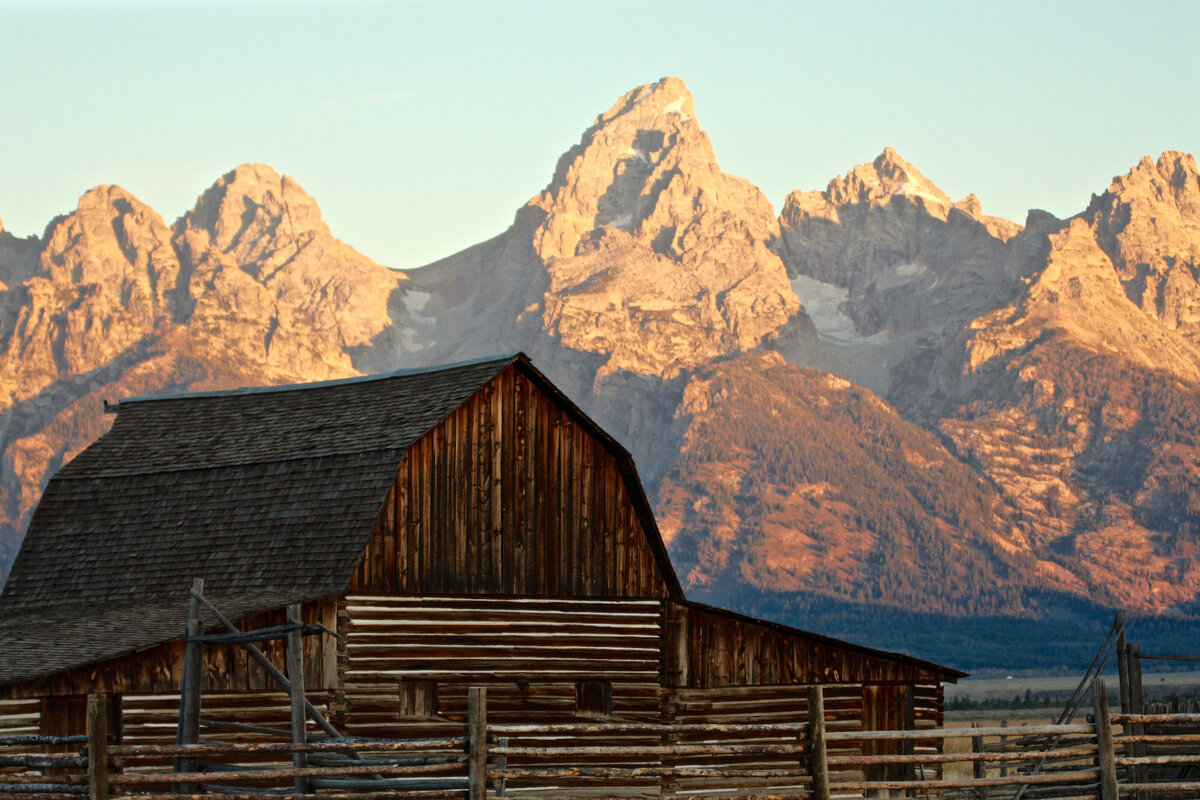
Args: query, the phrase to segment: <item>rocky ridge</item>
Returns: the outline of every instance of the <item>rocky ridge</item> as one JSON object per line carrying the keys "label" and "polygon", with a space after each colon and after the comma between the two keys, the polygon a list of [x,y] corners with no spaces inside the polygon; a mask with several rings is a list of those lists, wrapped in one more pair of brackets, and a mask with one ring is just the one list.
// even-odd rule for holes
{"label": "rocky ridge", "polygon": [[778,217],[757,187],[721,171],[684,83],[669,77],[623,95],[561,158],[546,188],[517,211],[507,232],[407,275],[375,264],[332,236],[315,201],[293,180],[261,165],[244,165],[223,176],[172,226],[119,187],[97,187],[35,240],[0,232],[0,524],[8,525],[0,572],[48,474],[104,430],[101,400],[142,393],[322,379],[522,349],[634,452],[657,505],[679,571],[695,594],[737,603],[740,591],[962,613],[1027,614],[1047,592],[1154,612],[1185,607],[1200,591],[1192,529],[1200,524],[1200,416],[1195,284],[1200,189],[1194,157],[1174,152],[1143,161],[1071,221],[1032,211],[1023,226],[985,215],[973,195],[955,202],[891,148],[816,192],[794,192]]}
{"label": "rocky ridge", "polygon": [[413,280],[444,303],[438,305],[450,319],[486,320],[483,325],[504,331],[502,340],[541,353],[546,338],[559,347],[593,356],[596,380],[622,371],[668,379],[715,358],[753,348],[800,311],[782,262],[771,246],[779,236],[779,224],[765,195],[747,181],[720,171],[709,139],[697,123],[692,95],[678,78],[665,79],[630,91],[605,112],[560,159],[548,187],[518,211],[513,226],[500,238],[418,271]]}
{"label": "rocky ridge", "polygon": [[[303,381],[361,374],[354,362],[354,352],[403,329],[404,318],[393,325],[388,298],[403,291],[404,276],[373,263],[331,236],[315,203],[295,182],[262,165],[245,165],[222,177],[174,227],[119,186],[101,186],[83,194],[74,212],[54,220],[40,240],[0,240],[0,279],[6,288],[0,295],[0,386],[0,447],[4,454],[0,494],[0,522],[11,532],[22,529],[49,474],[107,428],[101,401],[137,394]],[[15,553],[17,537],[9,532],[0,551],[4,563]]]}

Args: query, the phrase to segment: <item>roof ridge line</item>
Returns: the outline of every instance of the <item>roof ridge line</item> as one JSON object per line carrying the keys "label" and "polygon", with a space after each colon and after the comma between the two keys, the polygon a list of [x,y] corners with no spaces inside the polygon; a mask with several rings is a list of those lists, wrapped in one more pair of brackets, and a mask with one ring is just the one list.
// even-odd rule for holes
{"label": "roof ridge line", "polygon": [[109,471],[76,475],[55,474],[50,480],[55,481],[80,480],[108,477],[133,477],[144,475],[170,474],[224,469],[232,467],[284,463],[336,456],[362,455],[409,449],[393,446],[371,448],[359,450],[318,453],[292,457],[246,460],[202,466],[194,466],[182,468],[160,468],[151,470],[127,472],[121,471]]}
{"label": "roof ridge line", "polygon": [[421,367],[407,367],[383,373],[375,373],[313,382],[241,387],[232,389],[209,390],[171,394],[155,394],[137,395],[120,399],[117,404],[118,408],[127,403],[136,403],[217,397],[228,397],[319,389],[377,381],[426,373],[430,374],[483,364],[512,362],[527,357],[522,350],[505,354],[498,354],[441,365]]}

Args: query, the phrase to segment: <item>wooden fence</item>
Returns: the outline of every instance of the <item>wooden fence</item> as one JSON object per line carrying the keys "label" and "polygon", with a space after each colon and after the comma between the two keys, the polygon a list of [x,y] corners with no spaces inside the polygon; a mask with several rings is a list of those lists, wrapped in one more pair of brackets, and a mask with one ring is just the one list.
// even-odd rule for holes
{"label": "wooden fence", "polygon": [[[1093,683],[1094,712],[1089,723],[993,728],[947,728],[893,731],[826,731],[821,687],[810,687],[811,724],[637,724],[606,721],[527,725],[487,725],[486,689],[471,689],[468,721],[460,736],[431,739],[362,740],[344,739],[290,743],[111,744],[104,697],[89,696],[87,737],[10,736],[0,739],[0,800],[107,800],[114,796],[152,800],[210,800],[214,794],[238,800],[319,797],[335,800],[439,799],[560,798],[742,798],[923,797],[936,798],[1102,800],[1200,797],[1200,714],[1110,714],[1102,679]],[[974,746],[967,752],[915,752],[910,742],[970,738]],[[862,754],[869,742],[899,742],[898,754]],[[866,779],[875,767],[902,766],[902,779]],[[957,761],[973,765],[971,776],[944,777],[941,768]]]}

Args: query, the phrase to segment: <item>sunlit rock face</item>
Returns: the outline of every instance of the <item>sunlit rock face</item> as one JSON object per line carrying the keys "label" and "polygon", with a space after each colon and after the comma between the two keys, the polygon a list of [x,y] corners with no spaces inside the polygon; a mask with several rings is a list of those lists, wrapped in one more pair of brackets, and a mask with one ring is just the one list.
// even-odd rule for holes
{"label": "sunlit rock face", "polygon": [[1197,292],[1200,186],[1194,157],[1176,152],[1143,160],[1071,220],[1031,211],[1023,226],[985,214],[973,194],[956,201],[891,148],[813,192],[792,192],[778,217],[757,187],[721,171],[685,84],[669,77],[622,95],[560,159],[545,189],[516,211],[511,227],[494,238],[406,275],[374,263],[332,236],[316,202],[292,179],[262,165],[241,165],[219,179],[172,225],[120,187],[96,187],[36,239],[0,234],[0,568],[4,572],[46,477],[106,428],[101,401],[146,393],[318,380],[524,349],[559,386],[634,452],[687,587],[709,597],[737,598],[742,590],[964,613],[1026,613],[1037,593],[1055,592],[1146,611],[1179,610],[1200,591],[1193,530],[1200,532],[1200,297]]}
{"label": "sunlit rock face", "polygon": [[[772,249],[780,234],[772,207],[760,191],[745,180],[720,171],[710,141],[698,123],[691,94],[679,78],[666,78],[630,91],[605,112],[561,158],[548,187],[518,212],[513,227],[493,246],[487,264],[479,264],[480,252],[474,248],[437,264],[415,279],[468,313],[476,327],[511,328],[514,312],[524,330],[598,359],[597,379],[623,371],[669,379],[710,359],[754,347],[800,311],[781,260]],[[499,324],[478,321],[504,315]],[[521,345],[538,349],[528,338]]]}

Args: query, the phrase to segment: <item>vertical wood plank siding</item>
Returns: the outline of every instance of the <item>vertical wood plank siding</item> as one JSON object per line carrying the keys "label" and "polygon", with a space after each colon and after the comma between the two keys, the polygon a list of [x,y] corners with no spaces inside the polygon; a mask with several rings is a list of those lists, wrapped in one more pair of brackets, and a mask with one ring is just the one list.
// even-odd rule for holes
{"label": "vertical wood plank siding", "polygon": [[668,601],[669,633],[674,640],[667,648],[667,670],[677,676],[677,685],[696,688],[771,684],[902,683],[914,682],[937,683],[938,678],[911,662],[902,662],[818,637],[807,637],[772,625],[713,610],[683,605]]}
{"label": "vertical wood plank siding", "polygon": [[408,450],[348,591],[352,593],[522,595],[592,597],[667,597],[668,588],[630,498],[616,458],[569,412],[516,369],[505,370]]}

